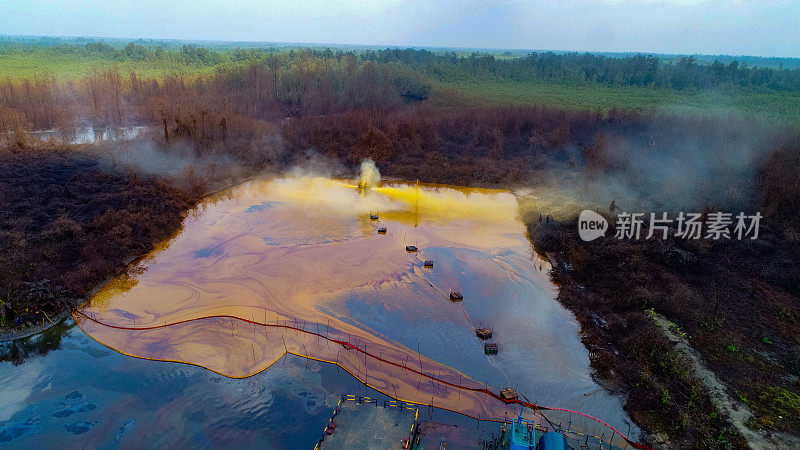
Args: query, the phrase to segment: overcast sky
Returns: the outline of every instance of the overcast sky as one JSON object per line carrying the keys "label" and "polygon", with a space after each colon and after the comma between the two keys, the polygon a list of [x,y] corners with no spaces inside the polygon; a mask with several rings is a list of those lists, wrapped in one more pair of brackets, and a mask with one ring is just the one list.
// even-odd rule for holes
{"label": "overcast sky", "polygon": [[800,57],[800,1],[786,0],[388,0],[180,0],[0,0],[0,34],[21,35],[95,36],[129,38],[259,41],[450,47],[509,48],[596,51],[633,51],[688,54],[693,53]]}

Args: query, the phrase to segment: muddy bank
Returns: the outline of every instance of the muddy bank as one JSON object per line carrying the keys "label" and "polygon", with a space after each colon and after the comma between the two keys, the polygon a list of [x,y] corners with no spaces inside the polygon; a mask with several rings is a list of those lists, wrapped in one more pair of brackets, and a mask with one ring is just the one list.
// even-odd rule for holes
{"label": "muddy bank", "polygon": [[[71,306],[61,310],[55,311],[52,316],[43,317],[42,326],[39,327],[34,324],[24,328],[12,328],[0,329],[0,344],[10,343],[16,341],[21,341],[47,332],[53,328],[63,324],[72,314],[74,308],[85,302],[85,299],[79,301],[75,304],[65,303],[60,306]],[[101,282],[96,285],[88,294],[87,298],[93,296],[116,276],[123,272],[127,266],[143,256],[139,256],[125,261],[118,271]]]}
{"label": "muddy bank", "polygon": [[23,339],[43,332],[62,321],[70,315],[70,310],[63,310],[43,321],[41,328],[35,325],[22,329],[13,329],[0,331],[0,343],[3,343]]}

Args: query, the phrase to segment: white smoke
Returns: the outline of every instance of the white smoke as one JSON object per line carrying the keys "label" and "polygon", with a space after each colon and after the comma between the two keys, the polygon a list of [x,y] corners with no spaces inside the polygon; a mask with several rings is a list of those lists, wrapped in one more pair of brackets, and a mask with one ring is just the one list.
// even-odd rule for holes
{"label": "white smoke", "polygon": [[359,187],[363,189],[368,189],[379,185],[381,178],[380,172],[372,159],[366,159],[362,161],[360,171],[361,173]]}

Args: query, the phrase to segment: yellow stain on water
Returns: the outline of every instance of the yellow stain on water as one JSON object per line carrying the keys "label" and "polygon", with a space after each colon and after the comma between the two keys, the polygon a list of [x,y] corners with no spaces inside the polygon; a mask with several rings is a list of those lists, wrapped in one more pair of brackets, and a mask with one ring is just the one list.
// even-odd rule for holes
{"label": "yellow stain on water", "polygon": [[[181,231],[99,291],[81,310],[106,324],[123,327],[155,326],[189,320],[184,324],[146,331],[117,329],[76,317],[82,328],[95,339],[126,354],[153,359],[189,362],[229,376],[242,377],[260,372],[287,351],[337,363],[389,395],[428,404],[434,398],[438,406],[502,418],[497,402],[480,395],[423,383],[395,367],[366,360],[361,356],[303,333],[248,324],[231,319],[209,319],[214,315],[225,315],[262,322],[302,325],[306,329],[346,340],[399,363],[415,352],[333,312],[342,298],[358,293],[385,304],[386,310],[399,310],[415,315],[435,314],[439,320],[463,324],[464,312],[446,300],[450,290],[460,290],[461,271],[472,270],[471,277],[506,283],[517,282],[504,266],[493,262],[499,254],[529,258],[530,247],[517,214],[516,198],[508,191],[391,183],[364,188],[347,181],[317,176],[253,181],[207,197],[186,219]],[[415,355],[413,364],[440,378],[483,387],[463,374],[423,355]],[[436,286],[432,288],[421,266],[429,248],[449,249],[435,263]],[[421,248],[419,254],[407,254],[405,246],[411,244]],[[388,227],[388,234],[378,235],[377,226]],[[368,219],[373,213],[380,214],[378,222]]]}
{"label": "yellow stain on water", "polygon": [[376,187],[372,188],[373,191],[394,200],[404,203],[411,211],[415,211],[423,217],[450,220],[462,218],[468,218],[472,220],[511,221],[517,220],[517,204],[515,198],[506,191],[483,189],[454,189],[450,187],[433,188],[429,186],[399,185]]}
{"label": "yellow stain on water", "polygon": [[138,278],[133,274],[126,272],[112,279],[99,291],[92,297],[92,304],[97,309],[105,309],[105,305],[107,305],[112,298],[123,295],[133,289],[138,283]]}

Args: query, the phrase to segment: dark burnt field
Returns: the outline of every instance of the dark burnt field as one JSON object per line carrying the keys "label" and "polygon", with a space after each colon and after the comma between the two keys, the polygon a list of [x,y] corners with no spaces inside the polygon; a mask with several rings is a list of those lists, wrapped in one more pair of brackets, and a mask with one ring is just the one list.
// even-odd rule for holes
{"label": "dark burnt field", "polygon": [[758,240],[708,242],[677,239],[640,241],[616,240],[613,236],[586,243],[577,236],[577,220],[543,223],[533,220],[528,227],[537,250],[548,253],[554,262],[552,278],[560,286],[559,300],[575,313],[584,331],[583,341],[594,354],[593,365],[601,377],[630,392],[626,407],[635,419],[690,446],[743,445],[740,434],[721,418],[710,404],[702,381],[694,375],[689,361],[678,354],[654,321],[653,312],[667,317],[671,331],[687,340],[704,358],[708,367],[729,387],[732,396],[755,413],[748,427],[793,432],[800,424],[800,398],[797,394],[800,365],[799,339],[800,245],[773,226],[764,226]]}
{"label": "dark burnt field", "polygon": [[197,193],[165,180],[120,169],[112,169],[99,158],[73,151],[38,149],[0,152],[0,196],[3,205],[0,214],[0,246],[3,255],[0,261],[0,297],[3,301],[2,318],[4,328],[42,327],[42,311],[51,316],[72,307],[100,283],[123,268],[128,261],[151,250],[154,244],[170,236],[180,224],[184,213],[197,197]]}

